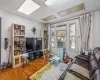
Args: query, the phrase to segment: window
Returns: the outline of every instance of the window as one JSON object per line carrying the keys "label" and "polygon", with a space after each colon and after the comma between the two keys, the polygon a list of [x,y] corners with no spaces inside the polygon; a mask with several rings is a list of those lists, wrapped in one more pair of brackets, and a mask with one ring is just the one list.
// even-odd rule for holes
{"label": "window", "polygon": [[71,24],[70,27],[70,49],[75,49],[75,32],[76,34],[75,29],[76,24]]}
{"label": "window", "polygon": [[53,27],[51,27],[51,46],[54,47],[55,45],[55,28]]}
{"label": "window", "polygon": [[57,46],[60,47],[64,47],[64,46],[66,39],[66,26],[59,26],[61,27],[57,27]]}

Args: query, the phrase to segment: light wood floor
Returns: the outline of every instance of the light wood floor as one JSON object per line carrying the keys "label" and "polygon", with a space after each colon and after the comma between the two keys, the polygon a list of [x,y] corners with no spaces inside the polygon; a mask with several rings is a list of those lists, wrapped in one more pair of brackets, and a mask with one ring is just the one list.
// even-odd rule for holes
{"label": "light wood floor", "polygon": [[0,70],[0,80],[27,80],[29,76],[30,76],[43,67],[48,63],[49,58],[42,58],[38,59],[29,63],[29,65],[25,65],[24,67],[22,66],[12,69],[13,68],[9,68],[5,70],[4,71]]}

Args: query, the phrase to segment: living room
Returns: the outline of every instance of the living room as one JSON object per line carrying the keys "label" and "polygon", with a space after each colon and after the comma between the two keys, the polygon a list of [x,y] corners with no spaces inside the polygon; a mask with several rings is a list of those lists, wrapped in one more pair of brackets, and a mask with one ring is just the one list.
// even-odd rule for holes
{"label": "living room", "polygon": [[0,45],[0,80],[52,80],[100,80],[100,62],[99,64],[100,58],[100,6],[100,1],[98,0],[51,0],[18,0],[0,0]]}

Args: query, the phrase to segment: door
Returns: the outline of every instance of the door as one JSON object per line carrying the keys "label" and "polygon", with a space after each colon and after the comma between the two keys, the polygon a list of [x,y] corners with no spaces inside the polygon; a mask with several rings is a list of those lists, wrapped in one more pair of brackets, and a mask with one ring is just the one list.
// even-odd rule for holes
{"label": "door", "polygon": [[68,21],[67,24],[67,42],[66,47],[67,45],[66,49],[66,53],[72,58],[73,58],[78,55],[79,55],[79,54],[81,47],[81,39],[80,32],[79,19],[75,19],[75,20]]}
{"label": "door", "polygon": [[58,51],[57,53],[59,47],[60,47],[64,48],[65,54],[66,52],[68,56],[72,58],[78,55],[81,49],[81,43],[80,30],[79,19],[75,19],[73,20],[67,21],[55,24],[51,26],[51,31],[50,29],[51,33],[51,36],[50,34],[51,38],[51,49],[53,54],[56,55],[57,55]]}

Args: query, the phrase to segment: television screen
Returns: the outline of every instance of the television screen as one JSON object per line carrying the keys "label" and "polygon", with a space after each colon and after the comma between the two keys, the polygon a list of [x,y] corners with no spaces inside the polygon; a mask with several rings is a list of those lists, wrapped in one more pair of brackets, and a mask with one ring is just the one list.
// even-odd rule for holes
{"label": "television screen", "polygon": [[35,38],[26,38],[26,52],[36,51],[35,46],[36,46],[35,42]]}
{"label": "television screen", "polygon": [[33,47],[31,43],[29,42],[27,42],[26,45],[26,50],[28,51],[32,51],[33,49]]}
{"label": "television screen", "polygon": [[36,50],[42,50],[42,39],[41,38],[37,38],[36,43]]}
{"label": "television screen", "polygon": [[42,50],[42,39],[40,38],[26,38],[26,52],[32,52],[33,51]]}

